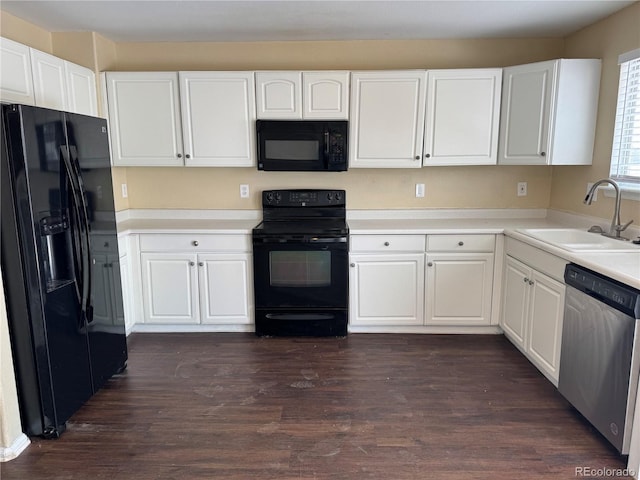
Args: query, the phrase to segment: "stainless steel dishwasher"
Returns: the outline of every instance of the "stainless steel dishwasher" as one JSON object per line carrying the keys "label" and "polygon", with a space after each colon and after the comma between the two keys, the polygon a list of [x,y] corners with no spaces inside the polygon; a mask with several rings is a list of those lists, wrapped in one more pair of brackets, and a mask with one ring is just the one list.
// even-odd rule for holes
{"label": "stainless steel dishwasher", "polygon": [[638,382],[640,359],[637,350],[640,309],[640,291],[577,265],[569,263],[565,270],[566,291],[558,390],[622,455],[628,455]]}

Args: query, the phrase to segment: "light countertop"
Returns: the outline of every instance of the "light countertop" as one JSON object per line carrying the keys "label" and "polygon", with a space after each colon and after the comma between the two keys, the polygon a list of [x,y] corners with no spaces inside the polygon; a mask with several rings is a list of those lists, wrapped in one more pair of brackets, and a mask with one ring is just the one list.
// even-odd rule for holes
{"label": "light countertop", "polygon": [[[348,219],[350,234],[355,235],[390,234],[417,234],[421,235],[450,234],[504,234],[562,258],[598,272],[640,290],[640,245],[637,252],[572,252],[520,233],[517,229],[532,228],[552,228],[567,227],[567,223],[541,218],[475,218],[402,218]],[[205,233],[218,234],[251,234],[252,229],[261,221],[256,218],[146,218],[134,218],[118,222],[118,234],[201,234]]]}

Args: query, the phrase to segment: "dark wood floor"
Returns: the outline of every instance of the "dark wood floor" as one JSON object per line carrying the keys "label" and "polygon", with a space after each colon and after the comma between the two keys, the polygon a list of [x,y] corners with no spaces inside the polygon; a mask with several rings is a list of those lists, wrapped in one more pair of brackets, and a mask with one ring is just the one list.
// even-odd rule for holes
{"label": "dark wood floor", "polygon": [[503,336],[384,335],[353,334],[345,338],[258,338],[250,334],[135,334],[130,337],[129,369],[114,379],[73,417],[60,440],[35,440],[19,458],[0,466],[0,479],[130,480],[215,479],[369,479],[392,480],[415,479],[576,479],[576,468],[625,468],[625,462],[559,395],[554,388]]}

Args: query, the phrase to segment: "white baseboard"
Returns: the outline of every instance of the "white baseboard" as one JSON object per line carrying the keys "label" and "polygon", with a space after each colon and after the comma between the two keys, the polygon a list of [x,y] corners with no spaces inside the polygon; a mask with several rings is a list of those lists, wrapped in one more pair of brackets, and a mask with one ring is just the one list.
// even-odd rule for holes
{"label": "white baseboard", "polygon": [[10,447],[4,447],[0,448],[0,462],[6,462],[11,460],[19,456],[27,447],[30,443],[29,439],[23,432],[16,439]]}

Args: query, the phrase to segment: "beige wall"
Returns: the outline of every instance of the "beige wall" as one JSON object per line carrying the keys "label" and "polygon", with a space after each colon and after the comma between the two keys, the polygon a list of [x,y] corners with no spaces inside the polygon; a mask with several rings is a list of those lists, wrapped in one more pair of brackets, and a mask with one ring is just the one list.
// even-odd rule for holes
{"label": "beige wall", "polygon": [[49,53],[53,53],[52,46],[52,37],[51,33],[37,26],[27,22],[4,11],[0,10],[0,36],[25,44],[42,51]]}
{"label": "beige wall", "polygon": [[[11,447],[22,432],[17,396],[10,342],[9,338],[8,323],[4,295],[0,293],[0,364],[2,367],[0,370],[0,450]],[[2,276],[0,274],[0,292],[3,292]],[[0,465],[0,478],[2,468]]]}
{"label": "beige wall", "polygon": [[[619,76],[618,56],[622,53],[640,48],[640,3],[636,3],[604,20],[586,28],[566,38],[565,57],[593,57],[602,59],[602,71],[593,165],[585,167],[553,167],[550,207],[557,209],[610,219],[613,211],[613,199],[598,195],[598,201],[589,206],[582,204],[588,182],[592,182],[609,176],[609,171]],[[636,224],[640,224],[640,207],[637,201],[624,201],[620,210],[623,223],[633,218]]]}

